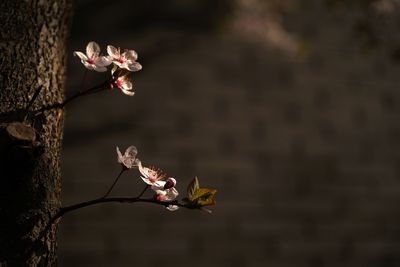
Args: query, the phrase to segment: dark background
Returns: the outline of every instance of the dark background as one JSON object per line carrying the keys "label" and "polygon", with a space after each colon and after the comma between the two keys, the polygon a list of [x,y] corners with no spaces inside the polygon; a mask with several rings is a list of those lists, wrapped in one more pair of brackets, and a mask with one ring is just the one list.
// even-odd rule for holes
{"label": "dark background", "polygon": [[[137,145],[140,159],[146,164],[156,165],[178,180],[178,188],[183,196],[186,186],[194,176],[198,176],[202,185],[218,189],[217,202],[212,214],[184,209],[171,213],[159,206],[144,204],[106,204],[88,208],[66,215],[59,231],[59,266],[280,266],[306,266],[310,267],[341,266],[379,267],[400,266],[400,208],[400,105],[400,3],[396,0],[356,1],[325,0],[315,1],[209,0],[119,1],[88,0],[76,2],[70,46],[67,96],[77,91],[85,69],[71,52],[83,51],[90,40],[98,41],[104,52],[107,44],[137,50],[143,70],[134,74],[135,96],[129,97],[115,90],[84,98],[67,108],[63,157],[63,204],[67,205],[99,197],[105,192],[121,168],[116,162],[115,146]],[[133,170],[123,176],[114,192],[113,196],[134,196],[144,187],[137,171]],[[108,75],[90,72],[87,86],[100,82]]]}

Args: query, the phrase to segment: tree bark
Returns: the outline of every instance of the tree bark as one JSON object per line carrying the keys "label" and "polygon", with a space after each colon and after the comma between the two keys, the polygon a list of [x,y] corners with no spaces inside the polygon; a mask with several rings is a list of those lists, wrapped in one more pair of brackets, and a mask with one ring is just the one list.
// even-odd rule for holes
{"label": "tree bark", "polygon": [[70,0],[0,0],[0,157],[0,266],[56,266],[56,244],[57,224],[47,228],[50,217],[56,213],[60,206],[61,181],[60,176],[60,153],[63,129],[63,110],[53,110],[37,115],[27,112],[28,103],[35,93],[38,93],[29,110],[38,109],[45,105],[50,105],[63,100],[65,68],[66,42],[71,7]]}

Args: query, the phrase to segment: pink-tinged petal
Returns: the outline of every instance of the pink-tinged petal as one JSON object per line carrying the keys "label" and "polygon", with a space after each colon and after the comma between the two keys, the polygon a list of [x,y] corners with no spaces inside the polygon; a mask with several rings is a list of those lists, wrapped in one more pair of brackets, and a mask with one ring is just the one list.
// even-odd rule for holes
{"label": "pink-tinged petal", "polygon": [[91,70],[95,70],[96,66],[93,64],[88,63],[87,61],[81,60],[82,64],[88,69]]}
{"label": "pink-tinged petal", "polygon": [[168,201],[168,200],[166,195],[161,193],[158,193],[154,195],[154,199],[158,201]]}
{"label": "pink-tinged petal", "polygon": [[120,89],[127,90],[131,90],[132,88],[132,83],[128,80],[124,80],[126,81],[122,83],[122,88]]}
{"label": "pink-tinged petal", "polygon": [[129,50],[125,52],[121,55],[124,57],[128,60],[136,61],[138,57],[137,53],[133,50]]}
{"label": "pink-tinged petal", "polygon": [[98,66],[102,67],[110,65],[112,62],[112,60],[108,57],[104,56],[100,56],[102,57],[98,57],[95,61],[95,64]]}
{"label": "pink-tinged petal", "polygon": [[179,209],[180,208],[176,205],[169,205],[169,206],[165,208],[170,211],[175,211]]}
{"label": "pink-tinged petal", "polygon": [[149,185],[154,185],[152,184],[154,183],[150,182],[150,179],[145,177],[141,176],[141,178],[145,183]]}
{"label": "pink-tinged petal", "polygon": [[89,42],[86,48],[86,53],[89,59],[90,58],[94,58],[98,56],[100,52],[100,48],[98,44],[96,42],[92,41],[93,42]]}
{"label": "pink-tinged petal", "polygon": [[81,60],[87,61],[87,59],[88,59],[86,55],[81,52],[77,51],[75,51],[73,52],[74,56],[78,56]]}
{"label": "pink-tinged petal", "polygon": [[107,48],[107,53],[113,58],[118,58],[120,57],[120,53],[119,49],[118,49],[111,45],[108,45]]}
{"label": "pink-tinged petal", "polygon": [[136,94],[134,93],[136,92],[132,91],[121,89],[121,91],[125,94],[129,96],[133,96]]}
{"label": "pink-tinged petal", "polygon": [[136,62],[130,62],[132,63],[127,63],[127,67],[126,67],[129,71],[133,71],[134,72],[138,71],[142,69],[142,65],[140,63]]}
{"label": "pink-tinged petal", "polygon": [[138,164],[138,168],[140,173],[146,178],[150,177],[149,176],[149,168],[143,166],[141,162],[139,160]]}
{"label": "pink-tinged petal", "polygon": [[98,72],[106,72],[107,70],[107,68],[105,67],[98,66],[94,65],[93,70],[97,71]]}

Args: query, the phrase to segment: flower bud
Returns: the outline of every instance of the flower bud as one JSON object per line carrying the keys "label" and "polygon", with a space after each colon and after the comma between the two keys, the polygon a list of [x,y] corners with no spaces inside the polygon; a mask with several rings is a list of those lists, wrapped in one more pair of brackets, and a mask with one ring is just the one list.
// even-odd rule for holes
{"label": "flower bud", "polygon": [[163,189],[165,189],[163,190],[169,189],[175,186],[176,184],[176,180],[173,178],[171,177],[167,179]]}

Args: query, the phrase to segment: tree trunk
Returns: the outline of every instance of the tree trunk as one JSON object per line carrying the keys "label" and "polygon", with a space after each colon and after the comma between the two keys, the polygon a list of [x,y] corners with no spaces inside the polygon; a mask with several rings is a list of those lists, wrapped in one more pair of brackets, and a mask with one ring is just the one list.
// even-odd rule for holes
{"label": "tree trunk", "polygon": [[63,110],[55,110],[35,115],[26,111],[27,104],[37,91],[37,96],[31,106],[30,110],[38,109],[44,105],[63,101],[63,93],[65,69],[66,42],[71,6],[69,0],[0,0],[0,154],[0,266],[56,266],[56,244],[57,224],[47,228],[50,217],[60,208],[61,181],[60,176],[60,155],[63,127]]}

